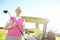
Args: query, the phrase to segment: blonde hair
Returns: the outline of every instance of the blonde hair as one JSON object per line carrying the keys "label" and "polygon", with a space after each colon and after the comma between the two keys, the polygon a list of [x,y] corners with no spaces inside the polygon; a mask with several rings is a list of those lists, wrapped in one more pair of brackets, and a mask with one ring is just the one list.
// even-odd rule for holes
{"label": "blonde hair", "polygon": [[16,9],[17,11],[19,9],[22,13],[22,9],[19,5]]}

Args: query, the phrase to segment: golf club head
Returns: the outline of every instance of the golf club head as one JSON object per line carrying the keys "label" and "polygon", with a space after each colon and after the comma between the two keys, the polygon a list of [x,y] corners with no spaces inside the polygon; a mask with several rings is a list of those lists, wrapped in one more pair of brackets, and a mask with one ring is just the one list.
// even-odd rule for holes
{"label": "golf club head", "polygon": [[7,10],[3,10],[4,13],[6,14],[8,11]]}

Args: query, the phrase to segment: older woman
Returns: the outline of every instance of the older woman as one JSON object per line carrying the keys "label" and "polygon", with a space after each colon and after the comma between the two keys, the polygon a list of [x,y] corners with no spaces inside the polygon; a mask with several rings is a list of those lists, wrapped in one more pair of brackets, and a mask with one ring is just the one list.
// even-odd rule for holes
{"label": "older woman", "polygon": [[10,18],[6,25],[4,29],[8,30],[8,31],[7,35],[6,40],[22,40],[21,35],[23,34],[24,26],[23,28],[24,20],[20,15],[22,12],[22,11],[20,7],[17,7],[16,11],[14,12],[16,12],[16,16],[14,17],[10,17]]}

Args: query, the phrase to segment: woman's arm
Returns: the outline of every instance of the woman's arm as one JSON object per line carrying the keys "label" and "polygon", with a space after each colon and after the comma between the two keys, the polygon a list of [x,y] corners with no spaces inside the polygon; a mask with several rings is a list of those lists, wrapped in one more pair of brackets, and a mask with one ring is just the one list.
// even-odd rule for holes
{"label": "woman's arm", "polygon": [[8,29],[9,23],[6,23],[5,27],[4,28],[6,31]]}
{"label": "woman's arm", "polygon": [[10,24],[10,19],[11,19],[10,17],[6,24],[4,28],[6,30],[14,28],[16,25],[16,23],[14,21],[11,26]]}
{"label": "woman's arm", "polygon": [[8,30],[9,23],[10,21],[10,17],[5,25],[4,29],[7,30]]}
{"label": "woman's arm", "polygon": [[8,24],[10,23],[7,23],[4,29],[6,30],[14,28],[16,24],[14,23],[11,25]]}

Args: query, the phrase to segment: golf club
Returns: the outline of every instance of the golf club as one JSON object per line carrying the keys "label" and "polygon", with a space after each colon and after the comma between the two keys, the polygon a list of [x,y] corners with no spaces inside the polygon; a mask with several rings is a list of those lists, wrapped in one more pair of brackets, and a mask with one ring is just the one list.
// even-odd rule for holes
{"label": "golf club", "polygon": [[[8,11],[9,10],[3,10],[3,11],[6,15],[8,13],[11,18],[12,18],[13,22],[15,22],[16,23],[12,17]],[[16,24],[16,25],[18,29],[21,33],[23,36],[23,32],[20,30],[18,25]]]}

